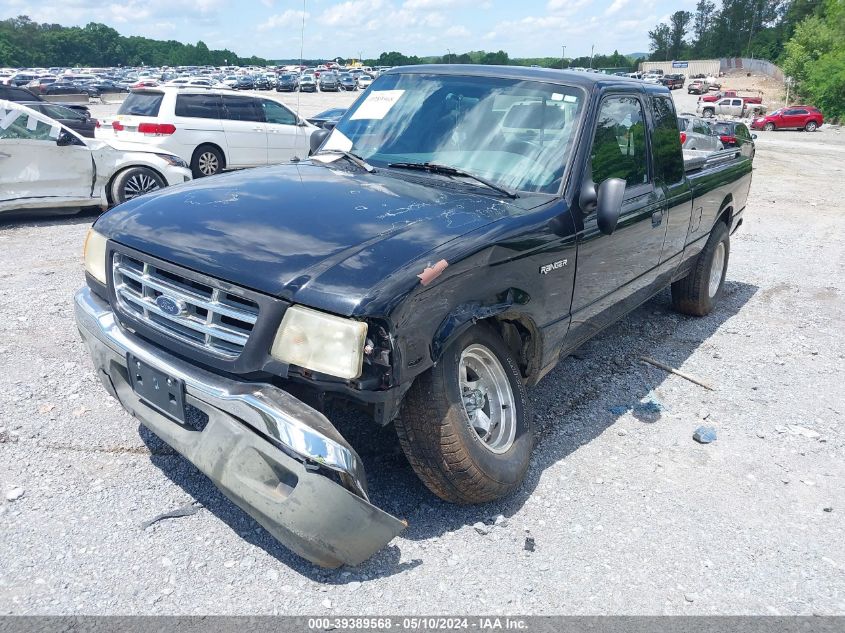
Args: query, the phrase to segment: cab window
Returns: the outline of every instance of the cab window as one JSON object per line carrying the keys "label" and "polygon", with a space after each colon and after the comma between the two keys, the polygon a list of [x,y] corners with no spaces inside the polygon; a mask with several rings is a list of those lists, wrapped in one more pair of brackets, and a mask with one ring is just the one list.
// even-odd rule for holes
{"label": "cab window", "polygon": [[638,98],[630,97],[611,97],[604,100],[601,106],[594,138],[591,156],[592,177],[594,182],[598,184],[609,178],[620,178],[626,181],[629,188],[648,183],[648,163],[644,117],[642,106]]}
{"label": "cab window", "polygon": [[680,139],[675,113],[671,97],[658,97],[651,98],[652,109],[654,116],[654,129],[652,133],[652,144],[655,168],[655,177],[662,180],[666,184],[673,184],[682,180],[684,175],[684,169]]}

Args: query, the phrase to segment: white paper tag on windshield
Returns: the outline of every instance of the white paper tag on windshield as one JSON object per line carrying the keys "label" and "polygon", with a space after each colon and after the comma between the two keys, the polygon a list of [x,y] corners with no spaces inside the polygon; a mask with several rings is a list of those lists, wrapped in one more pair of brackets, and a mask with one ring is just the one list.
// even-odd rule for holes
{"label": "white paper tag on windshield", "polygon": [[383,119],[390,110],[406,91],[402,90],[386,90],[384,91],[371,92],[350,118],[352,120],[366,119],[369,120],[378,120]]}

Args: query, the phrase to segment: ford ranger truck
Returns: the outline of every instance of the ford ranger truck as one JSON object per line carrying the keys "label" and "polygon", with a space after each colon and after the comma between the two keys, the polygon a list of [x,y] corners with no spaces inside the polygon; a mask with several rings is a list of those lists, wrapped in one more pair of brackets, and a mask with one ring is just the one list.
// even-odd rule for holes
{"label": "ford ranger truck", "polygon": [[674,308],[686,314],[707,315],[720,299],[730,254],[730,236],[741,223],[751,180],[752,160],[733,149],[683,160],[674,104],[667,88],[621,77],[533,68],[423,65],[384,72],[331,130],[315,131],[308,160],[224,174],[142,196],[110,210],[95,222],[85,244],[86,285],[74,297],[78,325],[106,390],[146,426],[212,479],[222,492],[294,552],[323,567],[361,563],[402,531],[406,523],[370,503],[363,460],[322,411],[328,398],[364,406],[376,425],[393,425],[412,469],[435,495],[454,503],[484,503],[514,492],[523,480],[533,448],[533,425],[526,393],[567,354],[670,284]]}

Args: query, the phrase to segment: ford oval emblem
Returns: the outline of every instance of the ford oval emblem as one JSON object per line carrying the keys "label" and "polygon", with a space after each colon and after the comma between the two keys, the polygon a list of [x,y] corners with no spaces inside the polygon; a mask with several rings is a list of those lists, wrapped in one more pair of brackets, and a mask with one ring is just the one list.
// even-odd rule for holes
{"label": "ford oval emblem", "polygon": [[160,295],[155,299],[156,306],[163,312],[168,315],[174,316],[178,316],[186,312],[186,306],[185,302],[164,295]]}

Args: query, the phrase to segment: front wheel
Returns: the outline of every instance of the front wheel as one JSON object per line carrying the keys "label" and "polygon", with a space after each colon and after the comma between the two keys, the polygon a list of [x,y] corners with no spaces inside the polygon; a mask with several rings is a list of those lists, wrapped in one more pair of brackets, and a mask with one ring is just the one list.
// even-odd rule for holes
{"label": "front wheel", "polygon": [[125,170],[116,176],[112,184],[111,194],[114,202],[120,204],[141,195],[166,187],[166,183],[160,175],[148,167],[133,167]]}
{"label": "front wheel", "polygon": [[730,254],[730,238],[728,228],[725,223],[718,221],[712,230],[706,245],[699,255],[691,272],[684,278],[672,283],[671,292],[673,308],[679,312],[695,316],[704,316],[711,313],[722,293]]}
{"label": "front wheel", "polygon": [[775,125],[773,123],[769,122],[764,125],[764,130],[767,131],[772,131],[775,129]]}
{"label": "front wheel", "polygon": [[810,122],[807,122],[804,128],[807,132],[812,132],[816,131],[817,127],[817,126],[816,122],[812,121],[808,121]]}
{"label": "front wheel", "polygon": [[714,115],[714,111],[710,109],[704,109],[703,114],[704,118],[712,118]]}
{"label": "front wheel", "polygon": [[494,328],[480,324],[468,330],[449,346],[438,363],[426,373],[418,377],[406,395],[401,413],[395,424],[400,444],[414,471],[430,490],[446,501],[463,504],[488,502],[508,494],[517,488],[525,476],[533,447],[533,430],[526,392],[516,361]]}

